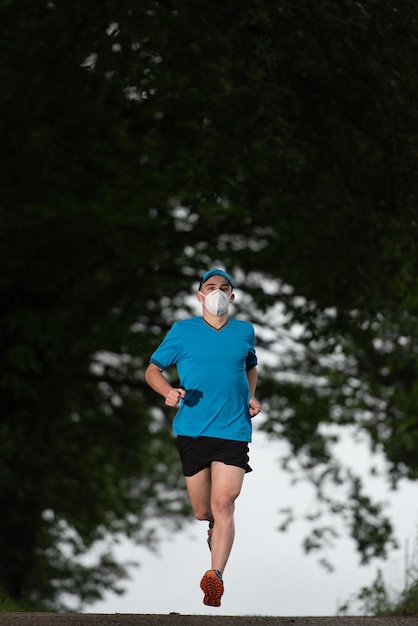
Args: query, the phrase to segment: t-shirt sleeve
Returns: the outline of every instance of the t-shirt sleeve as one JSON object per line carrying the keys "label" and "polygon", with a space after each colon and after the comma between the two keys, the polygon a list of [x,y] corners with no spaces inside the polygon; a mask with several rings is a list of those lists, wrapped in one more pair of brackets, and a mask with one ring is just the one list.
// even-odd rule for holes
{"label": "t-shirt sleeve", "polygon": [[180,334],[176,323],[175,323],[165,337],[161,343],[151,356],[149,362],[164,370],[177,363],[180,357],[181,351],[181,347]]}
{"label": "t-shirt sleeve", "polygon": [[255,350],[253,348],[248,352],[246,360],[246,369],[250,369],[256,366],[258,362]]}

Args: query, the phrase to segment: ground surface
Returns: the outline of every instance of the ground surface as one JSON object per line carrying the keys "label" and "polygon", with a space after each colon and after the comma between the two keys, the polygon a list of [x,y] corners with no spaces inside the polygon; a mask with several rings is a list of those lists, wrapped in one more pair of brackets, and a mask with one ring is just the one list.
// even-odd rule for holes
{"label": "ground surface", "polygon": [[418,616],[414,617],[283,617],[241,616],[210,616],[171,614],[165,615],[96,614],[57,613],[0,613],[0,626],[418,626]]}

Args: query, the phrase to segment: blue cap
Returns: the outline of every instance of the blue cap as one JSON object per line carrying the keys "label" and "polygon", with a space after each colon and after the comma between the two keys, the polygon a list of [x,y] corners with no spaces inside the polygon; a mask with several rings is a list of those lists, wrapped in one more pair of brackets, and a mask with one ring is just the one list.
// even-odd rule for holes
{"label": "blue cap", "polygon": [[224,271],[225,270],[219,269],[212,269],[203,274],[200,280],[199,288],[199,290],[203,283],[204,283],[211,277],[215,275],[219,275],[223,277],[228,281],[231,286],[232,287],[233,287],[232,280],[229,274]]}

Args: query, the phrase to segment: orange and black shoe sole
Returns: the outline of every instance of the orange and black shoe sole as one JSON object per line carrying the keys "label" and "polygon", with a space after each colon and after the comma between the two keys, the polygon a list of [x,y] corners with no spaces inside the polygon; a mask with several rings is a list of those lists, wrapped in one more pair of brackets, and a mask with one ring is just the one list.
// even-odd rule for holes
{"label": "orange and black shoe sole", "polygon": [[201,579],[200,586],[204,594],[203,603],[208,606],[220,607],[221,603],[221,598],[224,592],[224,586],[222,582],[214,570],[208,570]]}

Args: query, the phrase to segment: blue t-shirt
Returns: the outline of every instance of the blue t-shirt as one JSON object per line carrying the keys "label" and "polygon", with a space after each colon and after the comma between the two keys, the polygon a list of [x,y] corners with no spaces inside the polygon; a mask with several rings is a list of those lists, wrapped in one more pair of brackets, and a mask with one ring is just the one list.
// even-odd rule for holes
{"label": "blue t-shirt", "polygon": [[164,370],[176,364],[180,382],[179,386],[186,390],[186,394],[174,419],[173,430],[175,434],[193,437],[204,436],[250,442],[252,430],[249,408],[250,393],[246,370],[258,364],[254,346],[254,328],[249,322],[229,318],[228,323],[218,331],[205,322],[202,317],[194,317],[189,319],[175,322],[163,341],[151,357],[150,362]]}

